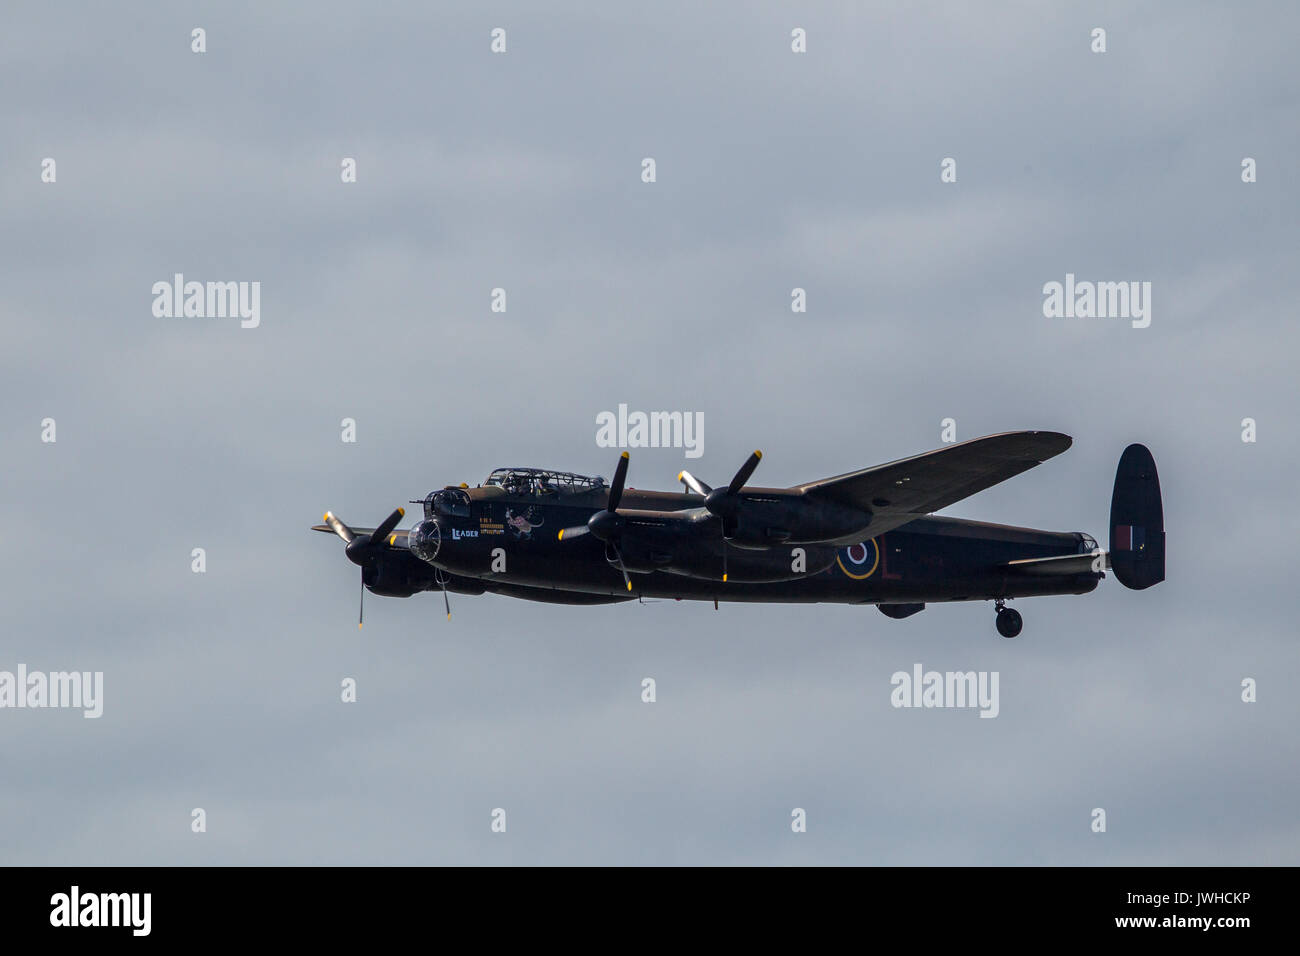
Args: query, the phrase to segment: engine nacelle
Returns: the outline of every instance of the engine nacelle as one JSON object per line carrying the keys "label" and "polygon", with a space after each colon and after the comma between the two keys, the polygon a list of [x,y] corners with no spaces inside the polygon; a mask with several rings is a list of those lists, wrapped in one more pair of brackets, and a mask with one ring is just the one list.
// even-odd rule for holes
{"label": "engine nacelle", "polygon": [[427,590],[432,583],[431,575],[425,575],[406,560],[399,560],[396,556],[379,558],[363,566],[362,579],[365,586],[374,594],[387,597],[408,597],[421,591]]}
{"label": "engine nacelle", "polygon": [[617,543],[605,544],[605,557],[607,562],[616,566],[620,557],[627,571],[637,573],[648,573],[665,570],[673,561],[676,555],[688,549],[686,541],[687,536],[666,528],[640,530],[622,535]]}
{"label": "engine nacelle", "polygon": [[363,583],[374,594],[387,597],[407,597],[423,591],[440,590],[445,587],[448,592],[471,595],[482,595],[485,591],[485,584],[477,579],[438,570],[423,562],[400,552],[391,552],[363,566]]}
{"label": "engine nacelle", "polygon": [[770,548],[784,544],[813,544],[852,537],[865,541],[872,516],[869,511],[827,500],[813,498],[797,493],[759,492],[741,492],[735,507],[735,516],[725,521],[728,540],[736,547],[750,549]]}

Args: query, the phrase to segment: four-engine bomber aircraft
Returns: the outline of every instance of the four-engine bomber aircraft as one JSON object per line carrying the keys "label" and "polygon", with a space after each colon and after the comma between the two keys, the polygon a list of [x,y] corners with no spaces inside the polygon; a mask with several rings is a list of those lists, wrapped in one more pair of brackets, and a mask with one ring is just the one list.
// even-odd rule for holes
{"label": "four-engine bomber aircraft", "polygon": [[624,488],[630,457],[622,453],[612,480],[533,468],[498,468],[478,487],[448,486],[423,498],[424,518],[409,531],[395,530],[406,512],[399,507],[375,529],[350,528],[329,512],[314,530],[335,533],[345,541],[347,558],[361,567],[362,593],[401,597],[441,588],[449,618],[448,591],[476,595],[487,592],[551,603],[590,605],[653,597],[721,601],[875,604],[889,618],[902,619],[938,601],[993,600],[998,632],[1008,639],[1021,633],[1022,617],[1005,602],[1018,597],[1091,592],[1109,568],[1126,588],[1145,589],[1165,579],[1165,542],[1161,496],[1155,462],[1145,445],[1131,444],[1120,458],[1112,494],[1109,553],[1086,533],[1045,531],[936,516],[934,512],[1038,465],[1068,449],[1072,438],[1055,432],[1023,431],[987,436],[894,462],[787,488],[747,487],[762,455],[755,451],[726,486],[713,488],[683,470],[680,494]]}

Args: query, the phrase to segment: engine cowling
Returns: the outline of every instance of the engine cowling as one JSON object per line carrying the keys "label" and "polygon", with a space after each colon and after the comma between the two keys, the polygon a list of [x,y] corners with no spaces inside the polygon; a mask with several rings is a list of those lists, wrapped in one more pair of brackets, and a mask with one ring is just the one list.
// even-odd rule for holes
{"label": "engine cowling", "polygon": [[424,573],[407,559],[396,556],[379,558],[363,566],[362,579],[365,586],[374,594],[387,597],[407,597],[430,588],[433,584],[432,576]]}
{"label": "engine cowling", "polygon": [[480,580],[435,569],[429,565],[400,553],[393,552],[364,566],[362,570],[364,585],[374,594],[387,597],[408,597],[416,593],[445,588],[448,592],[472,595],[479,595],[485,593],[485,586]]}
{"label": "engine cowling", "polygon": [[794,493],[764,493],[760,491],[739,494],[730,514],[723,521],[728,540],[736,547],[750,549],[769,548],[783,544],[804,545],[850,538],[865,539],[872,519],[870,511]]}

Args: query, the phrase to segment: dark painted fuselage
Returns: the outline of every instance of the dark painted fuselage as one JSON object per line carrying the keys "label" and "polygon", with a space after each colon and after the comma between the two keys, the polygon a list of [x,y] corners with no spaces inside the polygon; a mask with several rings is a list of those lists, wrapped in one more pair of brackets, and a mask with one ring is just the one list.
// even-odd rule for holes
{"label": "dark painted fuselage", "polygon": [[[684,523],[679,513],[703,506],[700,495],[626,490],[619,508],[630,522],[622,557],[629,571],[630,591],[606,544],[591,535],[561,541],[560,529],[581,527],[606,504],[608,490],[597,488],[578,491],[516,494],[492,485],[455,492],[453,508],[432,495],[426,501],[426,519],[438,523],[440,542],[432,566],[448,575],[450,590],[494,593],[559,603],[599,603],[645,597],[753,602],[911,604],[1090,592],[1104,576],[1099,572],[1038,575],[1008,567],[1009,562],[1087,554],[1097,546],[1091,537],[1077,532],[1049,532],[945,517],[923,516],[853,546],[783,545],[754,550],[724,544],[719,523],[705,514]],[[636,534],[663,534],[663,524],[672,525],[681,543],[636,549]],[[723,547],[730,574],[722,581]],[[400,557],[430,569],[408,552]],[[760,496],[768,489],[746,489],[745,494]],[[675,570],[651,570],[665,563]]]}

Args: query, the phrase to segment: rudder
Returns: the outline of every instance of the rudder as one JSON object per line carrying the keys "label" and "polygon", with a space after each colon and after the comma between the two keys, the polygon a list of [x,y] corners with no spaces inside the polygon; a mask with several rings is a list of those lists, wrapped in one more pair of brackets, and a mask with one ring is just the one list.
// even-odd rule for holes
{"label": "rudder", "polygon": [[1157,469],[1151,452],[1142,444],[1130,444],[1123,453],[1117,469],[1112,498],[1110,517],[1110,565],[1117,579],[1129,589],[1144,589],[1165,580],[1165,538],[1162,501]]}

